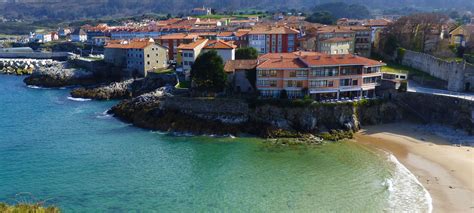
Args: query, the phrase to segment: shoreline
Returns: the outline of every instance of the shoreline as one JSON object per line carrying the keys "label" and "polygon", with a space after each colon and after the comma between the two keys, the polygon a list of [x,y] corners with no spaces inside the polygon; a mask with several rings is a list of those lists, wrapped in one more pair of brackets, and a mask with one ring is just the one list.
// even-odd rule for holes
{"label": "shoreline", "polygon": [[418,180],[429,193],[433,200],[433,212],[468,212],[474,210],[474,151],[473,147],[459,146],[453,146],[448,139],[440,137],[435,134],[428,131],[423,131],[424,126],[418,124],[401,122],[403,123],[386,124],[366,127],[355,135],[355,139],[358,143],[386,151],[392,154],[406,167],[415,175]]}

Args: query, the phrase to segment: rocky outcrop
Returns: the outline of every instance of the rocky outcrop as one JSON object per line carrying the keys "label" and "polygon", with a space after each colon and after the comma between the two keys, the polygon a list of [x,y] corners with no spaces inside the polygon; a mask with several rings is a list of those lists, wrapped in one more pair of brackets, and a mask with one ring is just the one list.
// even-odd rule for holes
{"label": "rocky outcrop", "polygon": [[23,75],[27,75],[32,74],[32,73],[36,68],[43,67],[50,67],[55,65],[59,62],[48,59],[42,60],[38,59],[0,59],[0,73],[8,74]]}
{"label": "rocky outcrop", "polygon": [[135,81],[132,79],[120,82],[115,82],[108,85],[104,85],[96,87],[88,88],[83,88],[85,87],[75,89],[71,91],[71,96],[75,98],[83,98],[99,100],[121,99],[126,98],[131,98],[131,89],[130,91],[131,84]]}
{"label": "rocky outcrop", "polygon": [[[141,96],[133,99],[123,101],[111,110],[116,116],[141,127],[158,130],[167,131],[189,132],[197,134],[234,134],[249,133],[264,137],[300,137],[306,134],[321,134],[327,138],[336,138],[347,137],[351,135],[345,133],[358,131],[361,125],[365,123],[370,124],[393,121],[401,118],[401,114],[396,112],[396,106],[391,103],[376,100],[357,103],[324,104],[318,103],[305,106],[280,106],[269,104],[254,105],[243,99],[208,98],[166,97],[146,96],[146,100]],[[373,113],[374,119],[367,119],[369,113]]]}
{"label": "rocky outcrop", "polygon": [[62,63],[59,63],[49,67],[37,67],[30,76],[24,79],[24,82],[28,85],[32,85],[46,87],[59,87],[75,85],[90,85],[98,83],[98,79],[96,79],[93,73],[82,69],[69,68],[66,61]]}
{"label": "rocky outcrop", "polygon": [[175,75],[163,74],[165,75],[156,75],[150,76],[146,78],[134,80],[135,79],[131,79],[120,82],[115,82],[108,85],[103,85],[90,87],[84,88],[86,87],[74,89],[71,93],[72,97],[79,98],[84,98],[100,100],[120,99],[136,97],[137,96],[154,91],[162,87],[168,86],[169,87],[176,85],[177,80]]}

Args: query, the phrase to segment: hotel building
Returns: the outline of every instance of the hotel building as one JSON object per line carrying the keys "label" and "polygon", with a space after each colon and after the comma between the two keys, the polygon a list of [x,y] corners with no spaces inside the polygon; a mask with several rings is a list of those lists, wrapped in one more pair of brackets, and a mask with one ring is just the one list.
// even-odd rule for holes
{"label": "hotel building", "polygon": [[257,89],[262,97],[271,97],[275,98],[279,97],[282,91],[285,90],[289,98],[297,98],[309,95],[316,100],[327,99],[338,99],[342,97],[350,97],[373,96],[375,91],[375,87],[378,86],[381,78],[381,67],[385,65],[384,63],[351,54],[332,55],[315,52],[294,52],[292,53],[271,53],[260,56],[258,60],[257,73]]}

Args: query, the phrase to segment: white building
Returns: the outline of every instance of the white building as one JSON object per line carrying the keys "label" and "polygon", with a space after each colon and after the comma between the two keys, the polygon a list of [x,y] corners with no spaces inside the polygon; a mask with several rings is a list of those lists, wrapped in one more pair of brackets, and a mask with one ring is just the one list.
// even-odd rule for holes
{"label": "white building", "polygon": [[70,37],[72,42],[83,42],[87,41],[87,33],[82,29],[78,29],[80,28],[76,29],[70,36],[72,37]]}

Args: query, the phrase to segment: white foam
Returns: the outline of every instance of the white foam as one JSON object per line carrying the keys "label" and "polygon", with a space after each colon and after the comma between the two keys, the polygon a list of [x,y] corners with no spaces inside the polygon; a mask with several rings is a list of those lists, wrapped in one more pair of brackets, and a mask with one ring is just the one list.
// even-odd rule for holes
{"label": "white foam", "polygon": [[394,168],[394,173],[392,174],[392,178],[387,179],[384,184],[389,192],[389,212],[426,212],[431,213],[433,209],[432,199],[429,193],[418,180],[415,175],[408,170],[404,165],[399,162],[397,158],[393,155],[388,153],[388,160],[393,164]]}
{"label": "white foam", "polygon": [[106,113],[109,111],[107,110],[96,116],[96,117],[101,119],[105,119],[113,117],[113,115],[111,114]]}
{"label": "white foam", "polygon": [[72,101],[83,102],[87,101],[91,101],[93,99],[89,99],[79,98],[68,97],[66,98]]}
{"label": "white foam", "polygon": [[33,85],[27,85],[28,88],[35,89],[49,89],[47,88],[41,87]]}

